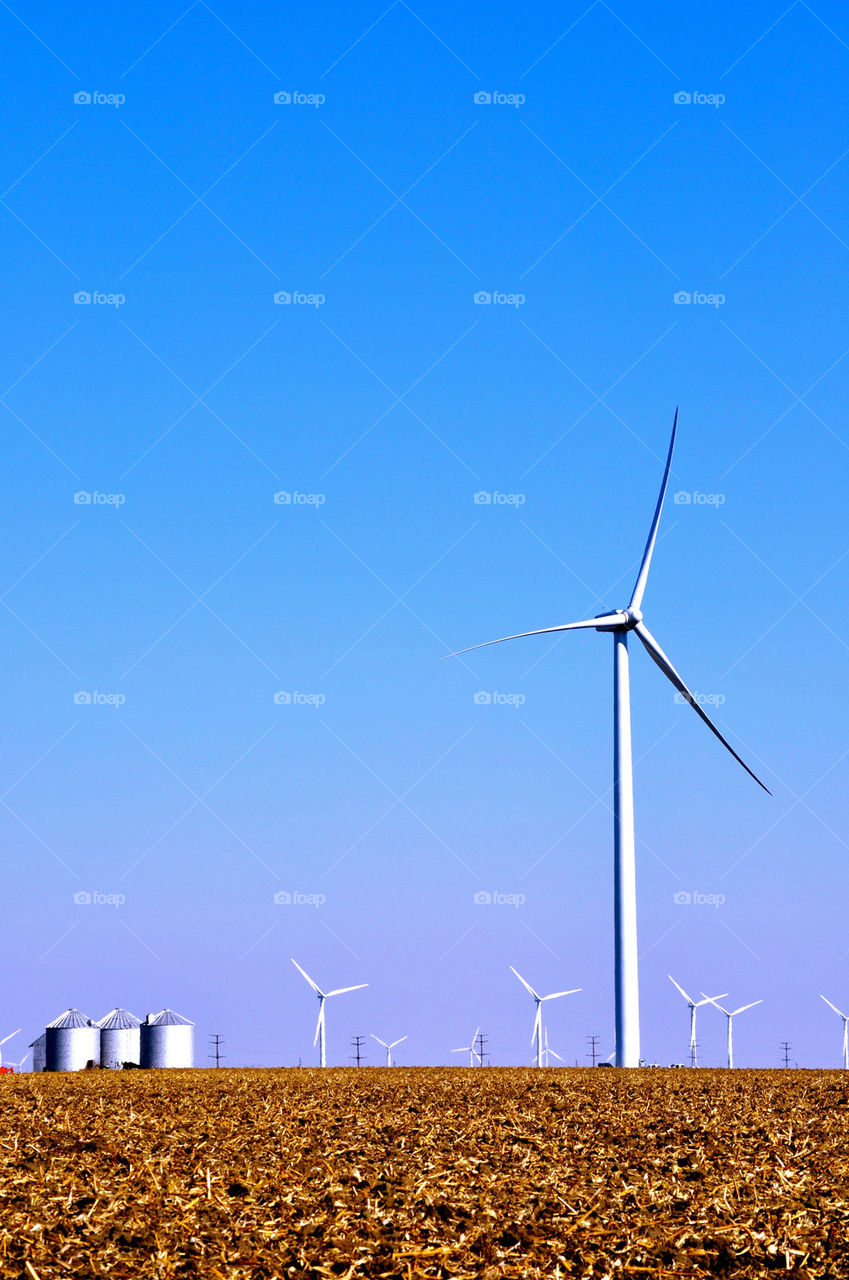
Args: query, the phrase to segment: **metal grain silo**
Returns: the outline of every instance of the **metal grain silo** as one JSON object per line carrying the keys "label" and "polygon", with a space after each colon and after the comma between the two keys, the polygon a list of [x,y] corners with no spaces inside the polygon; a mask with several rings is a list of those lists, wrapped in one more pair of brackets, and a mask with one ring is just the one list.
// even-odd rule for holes
{"label": "metal grain silo", "polygon": [[140,1027],[140,1065],[147,1068],[184,1068],[193,1066],[193,1023],[170,1009],[166,1009],[156,1014],[149,1014]]}
{"label": "metal grain silo", "polygon": [[77,1009],[73,1008],[66,1011],[46,1027],[46,1071],[74,1071],[84,1069],[89,1065],[98,1065],[100,1057],[100,1028]]}
{"label": "metal grain silo", "polygon": [[100,1067],[110,1069],[121,1069],[126,1062],[138,1065],[140,1061],[140,1021],[130,1012],[120,1007],[113,1010],[99,1021],[100,1035]]}
{"label": "metal grain silo", "polygon": [[28,1046],[32,1051],[32,1068],[33,1072],[42,1072],[46,1070],[46,1031]]}

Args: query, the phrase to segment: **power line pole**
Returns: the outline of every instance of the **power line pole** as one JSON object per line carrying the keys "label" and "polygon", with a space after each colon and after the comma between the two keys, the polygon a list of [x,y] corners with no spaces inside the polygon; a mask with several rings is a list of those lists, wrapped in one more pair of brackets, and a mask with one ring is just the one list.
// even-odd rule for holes
{"label": "power line pole", "polygon": [[789,1067],[789,1061],[790,1051],[792,1047],[791,1042],[783,1041],[780,1046],[783,1053],[784,1061],[784,1067],[785,1069]]}
{"label": "power line pole", "polygon": [[359,1068],[364,1057],[362,1053],[362,1047],[365,1040],[364,1036],[357,1035],[351,1038],[351,1042],[354,1048],[354,1054],[351,1055],[351,1059],[355,1061],[357,1067]]}
{"label": "power line pole", "polygon": [[221,1046],[224,1042],[224,1039],[220,1034],[211,1034],[209,1038],[212,1043],[212,1051],[208,1055],[209,1058],[214,1059],[216,1069],[220,1067],[221,1060],[226,1056],[221,1053]]}
{"label": "power line pole", "polygon": [[490,1056],[485,1048],[488,1037],[481,1033],[477,1037],[477,1042],[478,1047],[477,1051],[479,1060],[479,1066],[483,1066],[485,1058]]}
{"label": "power line pole", "polygon": [[590,1045],[590,1052],[585,1056],[592,1057],[592,1066],[595,1067],[597,1062],[598,1054],[598,1042],[600,1037],[597,1035],[586,1036],[587,1041]]}

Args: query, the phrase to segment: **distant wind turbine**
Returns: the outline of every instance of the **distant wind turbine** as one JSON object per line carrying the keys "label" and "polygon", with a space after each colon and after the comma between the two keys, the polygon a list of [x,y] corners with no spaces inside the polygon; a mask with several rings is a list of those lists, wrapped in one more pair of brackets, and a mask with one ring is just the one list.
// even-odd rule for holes
{"label": "distant wind turbine", "polygon": [[824,1001],[843,1021],[843,1041],[842,1045],[843,1065],[844,1069],[849,1069],[849,1017],[843,1013],[823,995],[821,997]]}
{"label": "distant wind turbine", "polygon": [[406,1040],[409,1037],[405,1036],[400,1038],[394,1042],[388,1043],[384,1041],[372,1033],[370,1033],[377,1042],[386,1049],[386,1066],[391,1068],[392,1064],[391,1050],[399,1044]]}
{"label": "distant wind turbine", "polygon": [[469,1066],[473,1068],[476,1064],[475,1059],[477,1059],[477,1065],[482,1065],[482,1059],[480,1055],[476,1050],[474,1046],[481,1028],[477,1027],[471,1040],[470,1045],[451,1050],[452,1053],[465,1052],[469,1052]]}
{"label": "distant wind turbine", "polygon": [[715,998],[706,997],[696,1003],[670,975],[666,975],[687,1002],[690,1012],[690,1058],[691,1066],[695,1068],[697,1063],[696,1016],[696,1009],[708,1003],[713,999],[717,1000],[725,997],[729,993],[721,993]]}
{"label": "distant wind turbine", "polygon": [[763,1002],[759,1000],[738,1008],[733,1011],[729,1011],[719,1004],[715,998],[705,997],[708,1002],[714,1005],[724,1013],[727,1019],[727,1064],[728,1068],[733,1068],[733,1019],[739,1014]]}
{"label": "distant wind turbine", "polygon": [[542,1006],[544,1002],[579,992],[582,989],[575,989],[557,992],[541,997],[518,972],[511,964],[510,969],[532,996],[535,1002],[535,1014],[531,1042],[536,1045],[536,1067],[543,1067],[543,1040],[542,1017]]}
{"label": "distant wind turbine", "polygon": [[544,1063],[545,1067],[550,1066],[549,1057],[553,1057],[562,1062],[563,1060],[561,1056],[549,1047],[548,1038],[548,1029],[544,1028],[544,1048],[543,1052],[544,1058]]}
{"label": "distant wind turbine", "polygon": [[314,1045],[319,1042],[319,1049],[320,1067],[326,1067],[325,1023],[325,1003],[328,998],[366,987],[369,984],[357,984],[353,986],[324,992],[293,958],[292,962],[316,994],[319,1001],[319,1010],[314,1041]]}
{"label": "distant wind turbine", "polygon": [[[668,483],[677,431],[678,412],[676,408],[669,448],[661,488],[635,585],[626,609],[610,611],[587,620],[546,627],[468,647],[449,657],[498,643],[528,636],[547,635],[578,629],[592,629],[613,634],[614,646],[614,899],[616,1066],[638,1067],[640,1055],[636,882],[632,758],[627,634],[634,632],[656,665],[743,768],[769,794],[768,789],[752,771],[709,718],[643,622],[642,603]],[[615,519],[619,513],[615,496],[609,500],[607,515]]]}
{"label": "distant wind turbine", "polygon": [[[12,1039],[15,1035],[19,1034],[21,1029],[20,1028],[6,1036],[3,1040],[0,1040],[0,1047],[5,1044],[8,1040]],[[0,1051],[0,1065],[2,1065],[2,1054]]]}

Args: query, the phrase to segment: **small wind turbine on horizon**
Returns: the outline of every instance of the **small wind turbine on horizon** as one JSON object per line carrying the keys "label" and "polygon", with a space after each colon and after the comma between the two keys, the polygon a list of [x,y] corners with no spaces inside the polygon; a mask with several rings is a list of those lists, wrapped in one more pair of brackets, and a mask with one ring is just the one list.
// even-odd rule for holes
{"label": "small wind turbine on horizon", "polygon": [[[634,632],[655,664],[748,774],[770,795],[769,789],[751,770],[707,715],[643,622],[642,603],[668,484],[677,431],[678,411],[676,407],[667,459],[658,500],[634,587],[627,608],[607,612],[590,619],[546,627],[474,645],[447,656],[452,657],[504,641],[581,629],[592,629],[614,635],[614,893],[616,1066],[638,1067],[640,1059],[636,881],[632,755],[629,682],[628,633]],[[616,501],[610,501],[609,514],[616,518]]]}
{"label": "small wind turbine on horizon", "polygon": [[555,1051],[549,1047],[548,1038],[548,1029],[544,1028],[544,1048],[543,1052],[544,1058],[544,1066],[547,1067],[550,1065],[549,1060],[549,1056],[556,1058],[559,1062],[563,1061],[562,1057]]}
{"label": "small wind turbine on horizon", "polygon": [[541,997],[518,972],[511,964],[510,969],[535,1000],[535,1014],[531,1041],[532,1045],[536,1043],[536,1067],[543,1067],[543,1039],[542,1016],[542,1004],[546,1001],[577,993],[583,989],[575,989],[557,992]]}
{"label": "small wind turbine on horizon", "polygon": [[386,1066],[391,1068],[392,1064],[391,1050],[399,1044],[406,1040],[408,1037],[404,1036],[393,1042],[389,1043],[385,1042],[373,1033],[369,1034],[382,1046],[386,1049]]}
{"label": "small wind turbine on horizon", "polygon": [[22,1071],[25,1063],[30,1054],[29,1048],[20,1061],[16,1062],[7,1059],[7,1065],[13,1067],[17,1073],[18,1072]]}
{"label": "small wind turbine on horizon", "polygon": [[[479,1026],[471,1039],[470,1045],[457,1048],[450,1051],[451,1053],[464,1052],[469,1052],[469,1067],[482,1066],[482,1059],[480,1055],[474,1047],[480,1030]],[[474,1060],[477,1059],[477,1064]]]}
{"label": "small wind turbine on horizon", "polygon": [[696,1003],[670,975],[666,975],[687,1002],[690,1012],[690,1039],[689,1043],[690,1055],[690,1063],[694,1069],[697,1065],[696,1015],[697,1008],[718,999],[724,998],[729,993],[720,993],[716,998],[705,997]]}
{"label": "small wind turbine on horizon", "polygon": [[4,1039],[0,1040],[0,1067],[2,1064],[2,1046],[16,1035],[19,1034],[21,1029],[20,1028],[7,1035]]}
{"label": "small wind turbine on horizon", "polygon": [[843,1038],[842,1047],[843,1065],[844,1069],[849,1069],[849,1017],[841,1012],[836,1006],[823,995],[821,995],[821,999],[843,1020]]}
{"label": "small wind turbine on horizon", "polygon": [[359,984],[326,992],[322,991],[314,981],[292,957],[292,963],[305,979],[316,994],[319,1001],[319,1010],[314,1039],[314,1045],[319,1042],[319,1049],[320,1067],[326,1067],[326,1056],[325,1033],[326,1029],[325,1014],[325,1003],[328,998],[366,987],[369,984]]}
{"label": "small wind turbine on horizon", "polygon": [[727,1021],[727,1068],[733,1068],[733,1019],[739,1014],[762,1003],[764,1000],[759,1000],[738,1008],[733,1011],[728,1011],[722,1006],[718,1004],[717,999],[709,997],[704,997],[708,1002],[712,1004],[725,1014]]}

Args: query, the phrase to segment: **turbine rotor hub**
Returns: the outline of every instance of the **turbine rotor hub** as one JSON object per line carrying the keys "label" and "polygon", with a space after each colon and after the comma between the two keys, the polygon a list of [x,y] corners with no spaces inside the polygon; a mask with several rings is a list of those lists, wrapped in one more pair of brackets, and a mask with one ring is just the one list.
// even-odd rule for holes
{"label": "turbine rotor hub", "polygon": [[628,629],[633,629],[643,618],[643,614],[640,609],[630,607],[624,611],[626,616]]}

